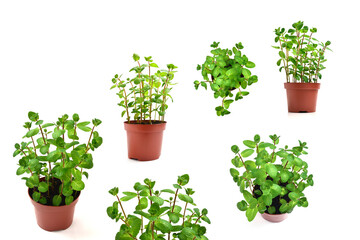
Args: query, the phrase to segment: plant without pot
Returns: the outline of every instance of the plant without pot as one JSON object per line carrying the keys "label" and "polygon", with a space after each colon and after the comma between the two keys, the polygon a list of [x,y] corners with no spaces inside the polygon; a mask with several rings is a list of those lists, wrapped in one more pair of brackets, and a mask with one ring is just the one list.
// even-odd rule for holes
{"label": "plant without pot", "polygon": [[[254,140],[247,140],[243,141],[244,145],[248,148],[240,152],[238,145],[234,145],[230,148],[236,155],[232,160],[232,164],[236,167],[230,169],[230,173],[234,180],[240,188],[240,191],[243,195],[245,199],[237,203],[237,206],[240,211],[246,211],[246,216],[248,221],[252,221],[258,213],[261,213],[263,218],[271,222],[279,222],[287,218],[287,213],[291,213],[296,206],[303,207],[308,207],[308,202],[303,192],[306,187],[313,186],[313,175],[308,173],[308,164],[299,157],[303,154],[307,154],[306,149],[307,149],[306,142],[299,141],[299,146],[288,148],[287,144],[284,148],[276,148],[280,138],[276,135],[270,135],[271,142],[260,142],[260,135],[255,135]],[[245,171],[242,175],[236,168],[241,168],[244,167]],[[256,156],[253,159],[245,160],[249,157],[256,152]],[[281,158],[280,163],[276,163],[277,158]],[[250,192],[245,189],[249,188]]]}
{"label": "plant without pot", "polygon": [[[29,138],[29,142],[16,143],[15,148],[14,157],[20,155],[19,165],[16,174],[21,175],[25,173],[30,174],[30,177],[23,177],[28,188],[28,192],[35,210],[38,225],[45,230],[50,231],[54,231],[63,230],[69,227],[72,223],[75,205],[78,201],[80,193],[85,187],[82,177],[88,177],[88,173],[83,169],[89,169],[93,167],[92,155],[89,153],[89,149],[93,151],[102,144],[102,139],[94,128],[101,124],[101,121],[97,119],[92,119],[93,127],[91,128],[87,126],[91,122],[79,122],[79,118],[78,114],[74,114],[72,120],[68,119],[68,115],[64,115],[58,119],[55,123],[47,123],[43,124],[43,120],[39,120],[39,114],[29,111],[28,116],[31,122],[25,122],[24,127],[28,130],[24,138]],[[78,135],[79,129],[86,132],[91,132],[87,144],[79,144],[79,139]],[[32,129],[33,122],[36,127]],[[65,142],[67,138],[71,141]],[[54,129],[49,130],[50,126]]]}
{"label": "plant without pot", "polygon": [[[151,68],[158,68],[157,64],[153,62],[152,57],[145,57],[146,64],[140,64],[140,57],[134,53],[133,58],[137,65],[130,70],[135,72],[135,78],[123,80],[121,75],[116,74],[112,80],[113,85],[110,89],[116,88],[120,91],[117,94],[121,100],[118,105],[126,109],[122,113],[122,118],[125,114],[127,121],[124,122],[124,126],[127,133],[128,155],[129,159],[134,159],[142,161],[148,161],[158,159],[161,153],[163,134],[166,124],[164,119],[165,113],[168,107],[167,100],[172,98],[169,93],[172,89],[174,74],[177,67],[172,64],[167,64],[167,70],[158,70],[153,74],[151,74]],[[133,115],[132,121],[130,114]],[[143,73],[144,70],[149,72]]]}
{"label": "plant without pot", "polygon": [[329,41],[322,43],[312,36],[317,32],[317,28],[310,28],[310,34],[308,34],[309,28],[300,21],[293,24],[291,29],[285,32],[285,28],[279,28],[275,29],[275,42],[280,44],[277,46],[272,46],[276,49],[280,49],[279,54],[280,58],[277,62],[277,66],[284,65],[279,68],[280,72],[284,69],[286,76],[286,83],[283,83],[287,93],[288,108],[288,112],[315,112],[316,110],[317,95],[320,84],[317,80],[322,78],[321,70],[325,69],[322,63],[327,61],[324,56],[325,50],[331,50],[328,46],[332,43]]}
{"label": "plant without pot", "polygon": [[[242,55],[241,50],[243,47],[242,42],[235,44],[232,50],[218,48],[219,42],[215,42],[210,46],[215,49],[211,50],[212,56],[207,56],[205,62],[201,65],[197,65],[197,70],[201,70],[204,81],[194,81],[194,85],[196,90],[201,86],[207,89],[208,83],[214,92],[214,98],[222,98],[222,105],[215,108],[215,109],[218,116],[222,116],[230,114],[229,108],[231,103],[239,100],[248,95],[249,91],[244,91],[247,87],[258,81],[257,75],[251,75],[249,68],[254,68],[256,63],[249,61],[246,55]],[[237,89],[239,90],[236,94],[232,92]],[[232,57],[233,53],[235,57]],[[209,80],[209,74],[211,78]]]}
{"label": "plant without pot", "polygon": [[[207,209],[190,208],[191,205],[196,206],[192,197],[194,193],[193,189],[183,187],[189,183],[189,175],[185,175],[179,176],[176,184],[173,184],[174,189],[154,190],[155,182],[148,179],[144,180],[143,184],[139,182],[135,183],[133,191],[123,192],[124,196],[119,198],[119,189],[116,187],[111,189],[109,193],[117,198],[107,209],[107,213],[109,217],[117,222],[121,220],[123,223],[116,235],[116,239],[174,239],[182,239],[191,240],[200,239],[207,240],[205,226],[201,223],[205,222],[211,224],[210,220],[207,216]],[[124,208],[124,202],[131,200],[135,199],[137,203],[133,214],[126,214]]]}

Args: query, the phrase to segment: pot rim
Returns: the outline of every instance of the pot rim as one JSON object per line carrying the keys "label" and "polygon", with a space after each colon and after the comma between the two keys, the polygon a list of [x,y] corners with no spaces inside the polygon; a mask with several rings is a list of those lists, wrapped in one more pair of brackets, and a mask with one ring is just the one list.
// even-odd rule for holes
{"label": "pot rim", "polygon": [[260,213],[263,214],[273,216],[287,215],[289,214],[287,213],[273,214],[268,213],[264,212],[265,213]]}
{"label": "pot rim", "polygon": [[[168,122],[166,121],[162,121],[154,120],[158,122],[155,124],[142,124],[134,123],[138,121],[134,120],[130,120],[130,123],[127,122],[129,121],[124,121],[124,124],[131,125],[143,125],[141,126],[147,125],[145,126],[160,125],[165,124]],[[150,120],[143,120],[143,122],[150,122]]]}

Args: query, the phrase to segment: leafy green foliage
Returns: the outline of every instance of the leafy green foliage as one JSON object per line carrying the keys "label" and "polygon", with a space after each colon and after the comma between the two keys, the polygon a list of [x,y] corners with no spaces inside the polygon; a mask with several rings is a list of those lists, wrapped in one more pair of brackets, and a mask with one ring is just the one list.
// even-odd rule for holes
{"label": "leafy green foliage", "polygon": [[[278,66],[282,65],[279,70],[280,72],[284,70],[286,74],[286,82],[296,82],[300,81],[301,83],[316,82],[323,77],[319,71],[325,69],[323,63],[327,61],[324,56],[325,50],[331,50],[328,46],[332,43],[328,41],[324,43],[319,41],[313,37],[313,33],[317,32],[316,28],[309,29],[309,27],[304,25],[304,21],[298,21],[292,25],[292,28],[286,31],[285,28],[278,28],[274,31],[276,35],[275,42],[279,44],[279,46],[273,46],[273,48],[278,49],[280,58],[277,62]],[[292,81],[290,78],[292,75]]]}
{"label": "leafy green foliage", "polygon": [[[231,149],[236,155],[231,161],[235,168],[230,168],[230,173],[235,183],[240,187],[240,191],[243,195],[245,200],[238,202],[237,207],[240,211],[245,211],[248,221],[252,221],[258,212],[272,214],[291,213],[295,206],[304,207],[308,207],[308,202],[303,192],[308,186],[313,186],[313,175],[308,173],[308,164],[299,157],[302,155],[307,155],[306,148],[307,150],[306,142],[299,141],[299,145],[292,148],[287,146],[278,149],[279,139],[277,135],[270,135],[271,142],[262,142],[259,135],[255,135],[254,140],[247,140],[243,141],[244,145],[251,148],[241,151],[237,145],[233,145]],[[243,174],[237,169],[244,169]],[[256,156],[251,155],[256,152]],[[245,159],[251,156],[251,159]]]}
{"label": "leafy green foliage", "polygon": [[[118,233],[116,235],[115,239],[123,240],[128,239],[152,240],[159,239],[170,239],[191,240],[198,239],[207,240],[205,227],[201,225],[202,222],[211,223],[207,216],[208,212],[207,209],[189,208],[189,205],[196,206],[191,196],[195,193],[192,188],[185,188],[189,181],[189,175],[186,174],[178,177],[177,183],[173,185],[174,189],[154,190],[155,182],[145,178],[143,183],[137,182],[134,186],[134,191],[123,192],[123,197],[118,196],[119,189],[116,187],[108,191],[111,195],[116,196],[116,201],[110,206],[106,210],[109,217],[117,222],[120,220],[123,222]],[[131,200],[134,199],[137,203],[133,215],[126,215],[123,205],[123,202]],[[179,206],[182,201],[183,207]]]}
{"label": "leafy green foliage", "polygon": [[140,64],[140,58],[137,54],[133,54],[133,59],[138,65],[130,69],[130,72],[134,72],[135,76],[132,78],[123,79],[121,75],[116,74],[112,80],[113,85],[112,85],[111,89],[118,88],[118,95],[120,99],[120,103],[117,104],[124,108],[122,115],[123,117],[126,113],[126,118],[129,124],[132,117],[138,124],[147,121],[151,124],[154,121],[164,121],[165,113],[168,107],[167,102],[169,99],[173,100],[170,94],[173,85],[176,85],[172,81],[174,77],[176,66],[172,64],[167,64],[167,70],[158,70],[153,74],[151,74],[151,69],[155,68],[159,68],[157,64],[153,62],[152,57],[145,57],[146,64]]}
{"label": "leafy green foliage", "polygon": [[[32,189],[32,197],[34,201],[44,204],[58,206],[63,203],[68,204],[72,203],[77,192],[83,190],[85,187],[82,176],[88,177],[88,173],[82,170],[93,168],[93,161],[91,153],[88,151],[93,151],[102,144],[102,139],[94,129],[101,124],[101,120],[97,119],[92,120],[93,126],[89,127],[90,121],[80,122],[79,114],[74,114],[71,120],[67,114],[60,117],[53,123],[43,123],[43,120],[39,120],[39,114],[34,112],[29,112],[28,117],[30,121],[23,124],[26,131],[24,138],[28,140],[15,144],[15,148],[14,157],[20,156],[16,173],[18,175],[28,174],[31,176],[23,178],[27,187]],[[78,135],[79,131],[90,132],[90,136],[87,143],[80,144]],[[56,186],[57,182],[61,183],[58,190]],[[50,195],[54,197],[49,199]]]}
{"label": "leafy green foliage", "polygon": [[218,116],[222,116],[230,114],[229,108],[231,104],[249,94],[249,91],[244,91],[247,87],[258,81],[258,77],[252,74],[248,68],[254,68],[256,64],[248,60],[247,56],[242,54],[240,50],[244,48],[241,43],[236,43],[232,50],[219,48],[219,42],[215,42],[210,46],[214,48],[211,52],[212,56],[207,56],[205,62],[201,65],[197,65],[197,70],[201,70],[203,81],[194,80],[195,89],[198,89],[200,85],[207,90],[209,85],[214,94],[214,98],[221,98],[222,102],[221,106],[217,106],[215,109]]}

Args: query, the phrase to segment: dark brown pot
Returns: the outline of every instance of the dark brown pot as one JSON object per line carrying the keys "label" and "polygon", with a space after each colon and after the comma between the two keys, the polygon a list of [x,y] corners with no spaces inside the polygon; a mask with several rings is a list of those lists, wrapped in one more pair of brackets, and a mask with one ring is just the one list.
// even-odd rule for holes
{"label": "dark brown pot", "polygon": [[264,213],[260,215],[266,220],[270,222],[276,223],[281,222],[287,218],[288,216],[288,214],[287,213],[281,214],[272,214]]}
{"label": "dark brown pot", "polygon": [[318,89],[320,89],[320,83],[284,83],[284,86],[287,92],[288,110],[288,112],[298,112],[302,113],[309,112],[315,112],[316,110],[316,105],[317,99]]}
{"label": "dark brown pot", "polygon": [[49,231],[55,231],[64,230],[70,227],[73,221],[73,217],[75,208],[79,198],[78,196],[70,205],[58,206],[50,206],[44,205],[34,201],[29,195],[32,203],[35,209],[35,213],[38,225],[43,229]]}
{"label": "dark brown pot", "polygon": [[[136,121],[131,121],[130,124],[128,122],[124,122],[125,129],[127,132],[128,156],[130,159],[134,159],[142,161],[146,161],[155,160],[159,158],[161,153],[162,142],[163,136],[163,132],[166,126],[166,122],[157,123],[151,124],[136,124]],[[145,123],[149,123],[149,121],[142,121]]]}

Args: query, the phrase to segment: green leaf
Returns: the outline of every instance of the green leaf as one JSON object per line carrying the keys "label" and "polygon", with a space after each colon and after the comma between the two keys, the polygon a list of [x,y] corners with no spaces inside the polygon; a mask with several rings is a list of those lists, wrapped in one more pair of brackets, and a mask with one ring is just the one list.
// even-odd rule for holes
{"label": "green leaf", "polygon": [[40,192],[38,192],[34,191],[32,195],[32,199],[36,202],[38,202],[41,196]]}
{"label": "green leaf", "polygon": [[244,145],[250,148],[255,148],[256,147],[256,143],[254,141],[248,140],[244,140],[243,143]]}
{"label": "green leaf", "polygon": [[189,196],[184,194],[178,194],[179,199],[185,202],[189,203],[193,203],[193,199]]}
{"label": "green leaf", "polygon": [[149,196],[149,198],[148,196],[149,200],[153,201],[153,202],[158,204],[160,206],[164,204],[164,200],[162,198],[155,196]]}
{"label": "green leaf", "polygon": [[245,199],[249,204],[253,198],[252,194],[251,194],[246,190],[244,190],[243,193],[243,195]]}
{"label": "green leaf", "polygon": [[173,213],[169,211],[167,214],[168,214],[169,218],[173,223],[177,223],[180,219],[181,218],[177,215],[179,214]]}
{"label": "green leaf", "polygon": [[248,205],[246,201],[242,200],[242,201],[237,203],[237,208],[241,211],[246,211],[248,209]]}
{"label": "green leaf", "polygon": [[66,205],[70,205],[73,201],[74,200],[73,196],[67,196],[65,199],[65,203]]}
{"label": "green leaf", "polygon": [[74,190],[79,191],[83,190],[85,187],[85,185],[83,181],[81,180],[74,180],[71,182],[71,186]]}
{"label": "green leaf", "polygon": [[254,63],[250,61],[249,61],[244,65],[248,68],[254,68],[255,67],[255,63]]}
{"label": "green leaf", "polygon": [[230,173],[232,177],[240,176],[238,175],[240,174],[238,170],[233,168],[230,168]]}
{"label": "green leaf", "polygon": [[43,193],[48,191],[48,184],[45,182],[40,182],[38,188],[38,189],[41,193],[42,191]]}
{"label": "green leaf", "polygon": [[172,226],[168,221],[161,219],[157,219],[155,222],[155,227],[158,231],[159,230],[163,233],[167,233],[171,231],[172,227]]}
{"label": "green leaf", "polygon": [[278,172],[276,167],[275,165],[271,163],[267,163],[265,167],[267,173],[268,173],[271,178],[275,178],[276,177]]}
{"label": "green leaf", "polygon": [[66,131],[67,130],[56,128],[55,128],[53,133],[52,136],[55,140],[56,139],[63,135]]}
{"label": "green leaf", "polygon": [[242,70],[242,74],[244,75],[245,79],[246,79],[250,78],[251,74],[251,73],[248,69],[244,68]]}
{"label": "green leaf", "polygon": [[55,195],[52,200],[53,205],[55,206],[59,206],[61,203],[62,199],[60,195]]}
{"label": "green leaf", "polygon": [[245,158],[250,156],[254,153],[254,149],[247,149],[241,152],[241,156]]}
{"label": "green leaf", "polygon": [[234,68],[232,68],[226,71],[226,75],[230,77],[231,76],[238,74],[238,71]]}
{"label": "green leaf", "polygon": [[258,209],[256,208],[248,208],[246,211],[246,216],[249,222],[253,221],[253,220],[255,217],[258,211]]}
{"label": "green leaf", "polygon": [[298,193],[294,192],[290,192],[289,195],[288,195],[291,200],[296,201],[297,201],[300,196]]}
{"label": "green leaf", "polygon": [[237,145],[233,145],[231,148],[232,151],[236,154],[240,151],[239,147]]}
{"label": "green leaf", "polygon": [[27,132],[25,136],[29,138],[34,136],[38,134],[39,133],[39,129],[38,128],[34,128],[36,129],[33,129]]}
{"label": "green leaf", "polygon": [[43,154],[46,154],[49,150],[50,144],[49,143],[45,145],[40,148],[40,152]]}
{"label": "green leaf", "polygon": [[284,170],[283,169],[280,173],[281,181],[282,182],[284,183],[288,181],[290,177],[290,173],[288,171]]}
{"label": "green leaf", "polygon": [[279,55],[281,58],[285,58],[285,53],[283,51],[279,51]]}

